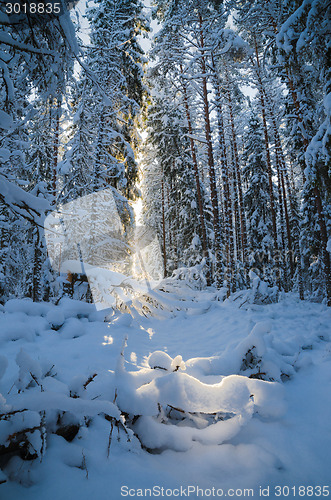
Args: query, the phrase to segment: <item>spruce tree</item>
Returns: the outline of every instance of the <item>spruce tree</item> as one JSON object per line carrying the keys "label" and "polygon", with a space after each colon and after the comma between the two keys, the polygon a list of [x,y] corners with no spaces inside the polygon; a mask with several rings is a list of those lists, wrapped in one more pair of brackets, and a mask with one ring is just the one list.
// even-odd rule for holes
{"label": "spruce tree", "polygon": [[268,179],[266,171],[266,164],[262,128],[261,122],[255,110],[252,110],[249,119],[247,130],[244,138],[245,142],[245,151],[244,153],[245,165],[243,172],[243,179],[247,186],[244,196],[244,201],[247,217],[247,227],[248,233],[249,263],[250,269],[260,274],[261,278],[273,282],[272,270],[270,267],[270,262],[273,249],[272,222],[270,210],[270,198],[268,192]]}

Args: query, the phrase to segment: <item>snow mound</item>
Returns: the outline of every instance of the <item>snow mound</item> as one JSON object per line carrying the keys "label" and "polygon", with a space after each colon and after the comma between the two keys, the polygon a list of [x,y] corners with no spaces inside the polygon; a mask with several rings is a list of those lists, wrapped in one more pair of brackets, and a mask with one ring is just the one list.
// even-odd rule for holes
{"label": "snow mound", "polygon": [[250,379],[246,377],[235,375],[224,377],[218,384],[206,384],[185,373],[174,372],[158,377],[137,389],[135,397],[139,400],[140,414],[138,420],[134,423],[133,428],[143,445],[150,449],[159,450],[170,449],[178,451],[185,451],[191,448],[196,440],[204,445],[213,444],[220,444],[234,437],[247,422],[252,418],[254,411],[266,418],[280,418],[284,413],[286,408],[283,397],[283,389],[280,384]]}
{"label": "snow mound", "polygon": [[[197,479],[205,478],[212,484],[216,470],[220,487],[228,470],[232,470],[246,482],[248,475],[257,470],[262,475],[251,480],[257,484],[266,483],[280,471],[288,481],[295,476],[299,485],[307,478],[312,482],[330,477],[325,452],[330,449],[329,423],[327,419],[331,402],[328,389],[330,381],[330,309],[318,304],[309,304],[289,295],[287,300],[262,306],[234,301],[215,300],[214,292],[191,290],[186,301],[170,293],[153,290],[157,311],[172,311],[164,321],[136,314],[133,307],[129,313],[114,312],[105,320],[105,313],[96,312],[94,306],[63,298],[58,305],[33,303],[29,300],[7,302],[0,311],[0,448],[3,489],[5,498],[44,497],[46,482],[57,484],[59,474],[65,476],[68,485],[80,485],[79,498],[87,483],[105,493],[109,477],[112,486],[122,484],[129,468],[134,471],[139,460],[150,481],[155,481],[155,473],[165,467],[172,467],[181,480],[188,463],[197,463]],[[14,481],[24,484],[42,483],[24,491]],[[312,456],[317,465],[311,470]],[[189,451],[185,456],[174,453]]]}
{"label": "snow mound", "polygon": [[194,428],[189,426],[185,427],[173,425],[167,425],[149,417],[141,417],[134,427],[134,429],[143,445],[149,449],[155,449],[161,451],[168,449],[184,452],[193,447],[194,442],[199,442],[205,445],[219,445],[235,436],[241,429],[243,425],[247,423],[251,416],[252,412],[252,405],[247,411],[246,415],[240,415],[225,421],[220,421],[208,427],[201,429]]}
{"label": "snow mound", "polygon": [[[135,373],[126,372],[124,368],[124,356],[122,352],[118,370],[117,401],[120,409],[125,412],[127,425],[132,428],[143,445],[149,449],[160,451],[167,449],[182,451],[190,449],[195,441],[205,444],[219,444],[232,438],[245,425],[255,412],[266,418],[280,418],[286,410],[284,401],[283,388],[279,383],[252,379],[239,375],[221,376],[219,382],[212,384],[205,383],[193,376],[178,370],[178,363],[185,366],[180,355],[172,359],[166,352],[158,351],[151,354],[148,359],[149,369],[143,369]],[[267,324],[256,325],[253,332],[257,337],[271,326]],[[141,384],[135,387],[133,380],[137,382],[140,378]]]}
{"label": "snow mound", "polygon": [[156,351],[151,353],[147,360],[148,365],[153,369],[162,369],[168,371],[177,371],[178,369],[185,370],[186,368],[184,361],[182,360],[182,356],[178,355],[173,359],[166,353],[162,351]]}
{"label": "snow mound", "polygon": [[142,400],[147,399],[150,408],[153,401],[154,408],[153,413],[158,415],[158,404],[175,407],[187,412],[203,412],[207,413],[226,412],[232,412],[237,413],[242,411],[249,402],[250,398],[250,392],[245,382],[245,377],[242,377],[234,375],[224,378],[220,383],[211,385],[202,383],[197,379],[185,373],[171,373],[156,379],[138,389],[137,393]]}

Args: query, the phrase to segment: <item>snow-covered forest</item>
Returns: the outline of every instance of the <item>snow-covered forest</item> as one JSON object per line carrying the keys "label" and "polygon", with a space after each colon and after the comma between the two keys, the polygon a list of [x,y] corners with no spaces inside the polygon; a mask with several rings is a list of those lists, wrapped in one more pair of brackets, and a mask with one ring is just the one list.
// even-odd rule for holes
{"label": "snow-covered forest", "polygon": [[331,122],[330,33],[331,3],[323,0],[104,0],[12,1],[0,3],[0,499],[119,499],[123,497],[186,496],[276,497],[329,496],[331,452],[330,399],[331,365],[331,172],[330,168]]}

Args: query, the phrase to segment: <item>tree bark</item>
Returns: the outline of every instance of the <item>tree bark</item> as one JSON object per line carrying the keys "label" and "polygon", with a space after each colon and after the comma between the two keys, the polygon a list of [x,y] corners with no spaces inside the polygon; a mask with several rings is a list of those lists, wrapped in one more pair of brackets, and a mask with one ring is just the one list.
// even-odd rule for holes
{"label": "tree bark", "polygon": [[42,265],[41,260],[42,254],[40,246],[40,241],[39,228],[33,228],[36,234],[36,238],[34,248],[33,268],[32,289],[32,301],[37,302],[41,300],[41,267]]}
{"label": "tree bark", "polygon": [[201,54],[200,59],[201,63],[202,77],[203,102],[204,108],[205,135],[207,146],[207,155],[209,171],[209,177],[213,218],[213,223],[215,238],[216,270],[215,276],[217,285],[219,285],[220,270],[221,264],[221,245],[220,224],[217,189],[216,185],[215,170],[213,152],[210,121],[206,71],[206,61],[203,28],[203,23],[201,14],[199,12],[200,38],[200,46]]}
{"label": "tree bark", "polygon": [[266,117],[266,109],[263,91],[262,88],[262,82],[260,72],[260,66],[257,42],[254,34],[254,40],[256,59],[256,66],[257,64],[256,72],[258,80],[259,94],[261,105],[262,117],[264,136],[266,154],[267,168],[269,188],[270,206],[272,222],[273,234],[275,250],[278,250],[277,232],[276,219],[276,214],[274,204],[274,198],[272,178],[272,171],[270,155],[268,133]]}
{"label": "tree bark", "polygon": [[[322,258],[324,269],[326,288],[327,302],[328,306],[331,306],[331,274],[330,255],[327,249],[328,240],[328,236],[321,195],[318,187],[316,183],[312,185],[315,198],[316,207],[319,221],[322,247]],[[306,151],[309,144],[308,136],[306,132],[298,98],[295,88],[287,67],[286,68],[286,73],[291,94],[295,109],[297,119],[301,127],[303,137],[304,151]],[[303,180],[306,181],[305,175],[303,171]]]}
{"label": "tree bark", "polygon": [[231,94],[229,87],[229,83],[228,70],[225,64],[225,71],[227,86],[228,105],[229,109],[231,130],[232,141],[232,145],[234,156],[234,160],[236,172],[237,180],[237,189],[239,201],[240,230],[241,242],[242,260],[246,270],[247,266],[247,237],[246,220],[244,208],[243,195],[241,175],[239,162],[238,149],[236,135],[235,130],[233,110]]}
{"label": "tree bark", "polygon": [[[199,171],[195,146],[194,141],[192,136],[193,132],[191,118],[189,108],[187,92],[186,86],[183,81],[183,95],[189,134],[190,134],[190,146],[195,176],[196,185],[199,211],[200,229],[202,238],[202,242],[203,254],[206,261],[207,267],[209,267],[209,263],[207,243],[206,226],[205,222],[203,202],[202,198]],[[181,74],[183,74],[183,68],[181,64],[180,66]],[[210,277],[207,277],[207,281],[209,281]]]}
{"label": "tree bark", "polygon": [[54,103],[54,100],[53,102],[55,110],[55,114],[54,137],[53,148],[52,171],[52,187],[54,200],[54,204],[56,203],[57,193],[57,184],[58,164],[59,142],[60,124],[59,126],[60,121],[61,109],[61,99],[59,95],[58,95]]}
{"label": "tree bark", "polygon": [[225,134],[224,127],[223,112],[221,100],[220,91],[218,80],[214,79],[214,86],[216,102],[216,106],[220,151],[221,173],[223,189],[223,206],[224,234],[224,241],[226,260],[226,266],[225,275],[227,282],[228,296],[234,289],[234,285],[233,281],[235,268],[234,263],[234,243],[233,218],[231,202],[230,183],[230,175],[226,152]]}
{"label": "tree bark", "polygon": [[163,168],[162,170],[161,190],[162,210],[162,227],[163,247],[163,256],[164,274],[164,278],[166,277],[167,273],[167,264],[166,243],[166,238],[165,217],[165,200],[164,185],[164,181]]}
{"label": "tree bark", "polygon": [[287,275],[286,253],[285,234],[285,224],[284,207],[285,201],[283,197],[281,171],[280,161],[277,148],[275,153],[276,159],[276,166],[278,183],[278,194],[280,217],[280,229],[282,249],[283,274],[283,284],[285,292],[289,291],[289,285]]}
{"label": "tree bark", "polygon": [[302,277],[301,254],[299,242],[299,237],[292,237],[288,213],[287,200],[286,192],[284,182],[284,176],[285,179],[292,219],[294,221],[293,195],[283,152],[281,144],[281,140],[279,135],[276,121],[270,97],[266,90],[264,84],[263,86],[261,81],[261,87],[263,91],[267,105],[272,124],[275,146],[276,158],[277,156],[280,170],[280,179],[282,190],[282,196],[283,200],[287,234],[289,255],[290,257],[290,271],[292,279],[294,275],[294,262],[293,247],[292,243],[294,240],[294,245],[297,256],[298,286],[300,299],[304,301],[303,281]]}

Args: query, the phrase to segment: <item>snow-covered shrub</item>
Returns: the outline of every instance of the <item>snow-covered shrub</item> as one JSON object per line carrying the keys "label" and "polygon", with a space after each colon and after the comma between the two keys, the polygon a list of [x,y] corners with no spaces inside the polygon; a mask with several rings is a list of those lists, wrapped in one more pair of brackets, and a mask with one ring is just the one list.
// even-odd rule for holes
{"label": "snow-covered shrub", "polygon": [[116,371],[117,403],[125,417],[126,424],[133,429],[142,444],[146,449],[160,452],[166,449],[185,451],[192,447],[195,441],[205,444],[220,444],[236,435],[256,411],[265,417],[281,415],[284,410],[282,399],[282,388],[280,384],[251,379],[240,375],[220,376],[220,381],[215,384],[206,384],[185,372],[186,366],[180,355],[173,358],[161,351],[155,351],[147,358],[148,367],[134,373],[126,372],[124,368],[124,355],[123,351]]}
{"label": "snow-covered shrub", "polygon": [[179,287],[187,287],[196,290],[205,290],[207,283],[205,275],[206,270],[204,264],[204,263],[189,267],[182,267],[174,270],[172,276],[163,280],[159,288],[161,288],[167,291],[171,291]]}
{"label": "snow-covered shrub", "polygon": [[251,287],[247,290],[241,290],[231,295],[227,300],[231,302],[235,302],[240,308],[246,304],[252,304],[263,305],[278,302],[279,298],[279,290],[277,286],[270,287],[266,282],[262,280],[252,271],[250,271]]}
{"label": "snow-covered shrub", "polygon": [[188,287],[179,279],[167,278],[160,283],[159,287],[136,296],[132,301],[126,304],[126,312],[130,312],[134,317],[138,314],[144,316],[152,316],[161,319],[168,318],[177,314],[181,311],[185,311],[189,314],[201,314],[207,311],[211,306],[212,301],[218,300],[217,291],[213,289],[206,291],[202,291],[198,288]]}
{"label": "snow-covered shrub", "polygon": [[283,353],[287,351],[288,347],[284,341],[279,343],[278,349],[275,348],[277,342],[272,331],[272,323],[269,321],[262,321],[255,324],[248,336],[240,343],[235,350],[236,354],[242,358],[240,369],[240,373],[255,379],[262,379],[262,380],[282,382],[289,380],[295,373],[295,363],[300,351],[300,344],[296,346],[297,353],[292,356],[288,355],[284,357]]}
{"label": "snow-covered shrub", "polygon": [[[23,461],[41,460],[46,451],[48,434],[56,434],[71,443],[82,427],[87,427],[92,419],[101,414],[110,423],[111,431],[115,427],[123,432],[127,439],[133,439],[133,431],[125,427],[122,415],[116,404],[108,399],[99,398],[95,400],[86,396],[88,386],[97,376],[96,372],[87,377],[77,376],[68,384],[60,381],[53,365],[32,358],[25,350],[21,349],[15,358],[18,366],[18,375],[12,388],[6,398],[0,393],[0,469],[12,480],[18,481],[27,486],[31,484],[30,473],[25,477],[25,468],[19,467],[21,474],[17,472],[17,466]],[[7,365],[7,358],[0,356],[0,379],[3,375]],[[6,480],[1,472],[0,479],[2,483]],[[17,390],[15,395],[15,385]]]}

